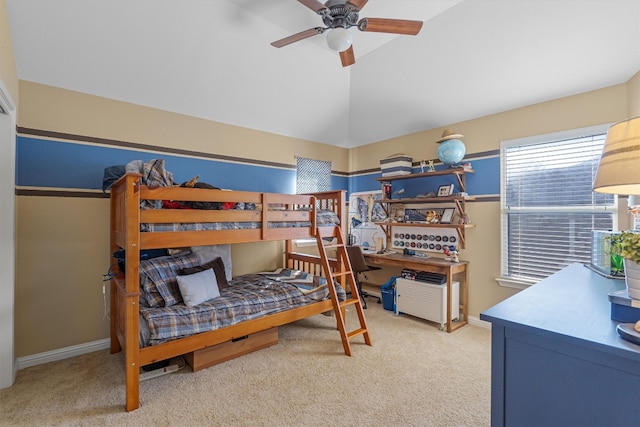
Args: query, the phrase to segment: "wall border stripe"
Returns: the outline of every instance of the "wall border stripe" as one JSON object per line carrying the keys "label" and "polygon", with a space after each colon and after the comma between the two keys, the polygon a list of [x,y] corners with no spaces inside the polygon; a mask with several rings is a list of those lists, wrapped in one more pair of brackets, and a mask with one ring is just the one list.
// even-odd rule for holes
{"label": "wall border stripe", "polygon": [[55,197],[61,197],[84,198],[93,198],[106,199],[110,198],[110,193],[103,193],[87,191],[50,190],[44,189],[26,189],[16,188],[15,193],[16,196],[24,196]]}
{"label": "wall border stripe", "polygon": [[[289,164],[215,154],[196,151],[156,146],[151,145],[118,140],[52,131],[17,126],[17,133],[19,134],[61,140],[101,145],[113,147],[170,154],[230,162],[287,169],[292,170],[297,166]],[[380,167],[350,172],[331,170],[332,175],[346,177],[378,173],[380,172]],[[501,153],[499,149],[469,154],[464,157],[467,160],[498,156]],[[412,162],[412,167],[416,167],[420,166],[420,161]],[[440,159],[431,159],[436,164],[441,164]]]}
{"label": "wall border stripe", "polygon": [[[64,140],[75,142],[86,143],[134,150],[147,151],[169,154],[230,162],[272,167],[291,170],[296,170],[296,165],[230,156],[174,148],[155,146],[151,145],[111,139],[51,131],[22,127],[17,127],[17,132],[22,135],[48,138],[56,140]],[[332,171],[332,175],[345,176],[349,176],[347,172]]]}

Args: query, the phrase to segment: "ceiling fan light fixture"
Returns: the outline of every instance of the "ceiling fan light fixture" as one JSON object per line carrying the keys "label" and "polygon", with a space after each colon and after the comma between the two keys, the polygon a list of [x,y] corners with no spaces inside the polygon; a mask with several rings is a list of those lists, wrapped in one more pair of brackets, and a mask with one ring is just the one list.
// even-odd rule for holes
{"label": "ceiling fan light fixture", "polygon": [[348,49],[352,44],[353,40],[351,32],[344,28],[340,27],[329,31],[326,38],[327,44],[330,49],[338,52],[342,52]]}

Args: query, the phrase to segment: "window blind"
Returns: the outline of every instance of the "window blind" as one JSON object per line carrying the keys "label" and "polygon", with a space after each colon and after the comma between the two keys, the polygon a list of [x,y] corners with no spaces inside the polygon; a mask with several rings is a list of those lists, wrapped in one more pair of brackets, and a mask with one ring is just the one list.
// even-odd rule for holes
{"label": "window blind", "polygon": [[322,191],[327,191],[331,190],[331,162],[300,157],[296,157],[297,166],[296,181],[296,191],[298,194]]}
{"label": "window blind", "polygon": [[503,176],[501,205],[502,215],[502,276],[526,282],[536,282],[574,262],[588,263],[590,259],[592,230],[610,230],[613,226],[616,199],[614,195],[593,193],[592,186],[606,134],[599,134],[584,137],[507,146],[502,148]]}

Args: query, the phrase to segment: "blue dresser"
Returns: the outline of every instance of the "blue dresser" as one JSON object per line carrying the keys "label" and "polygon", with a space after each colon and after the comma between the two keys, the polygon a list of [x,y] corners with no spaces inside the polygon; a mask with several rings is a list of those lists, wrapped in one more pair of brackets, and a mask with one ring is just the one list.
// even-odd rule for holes
{"label": "blue dresser", "polygon": [[608,293],[625,288],[624,280],[606,279],[581,264],[573,264],[544,280],[481,313],[480,318],[492,323],[492,354],[491,423],[493,427],[558,426],[640,426],[640,346],[624,340],[616,332],[617,323],[611,320]]}

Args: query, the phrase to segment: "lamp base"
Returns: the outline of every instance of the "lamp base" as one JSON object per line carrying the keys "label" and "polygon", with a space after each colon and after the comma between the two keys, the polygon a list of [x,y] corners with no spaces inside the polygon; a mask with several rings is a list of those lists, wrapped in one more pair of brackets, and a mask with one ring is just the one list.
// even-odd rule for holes
{"label": "lamp base", "polygon": [[616,327],[617,332],[622,338],[626,340],[640,345],[640,333],[635,330],[633,323],[621,323]]}
{"label": "lamp base", "polygon": [[632,298],[640,300],[640,265],[634,261],[626,258],[624,260],[625,280],[627,288],[628,295]]}

